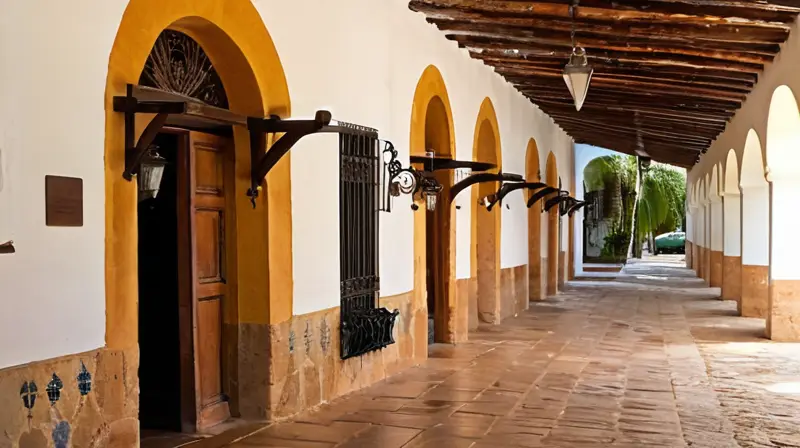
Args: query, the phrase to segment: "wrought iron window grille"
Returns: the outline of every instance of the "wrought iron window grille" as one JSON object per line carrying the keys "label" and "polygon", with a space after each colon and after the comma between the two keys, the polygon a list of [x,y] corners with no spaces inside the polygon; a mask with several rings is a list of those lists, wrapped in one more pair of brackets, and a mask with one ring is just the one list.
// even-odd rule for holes
{"label": "wrought iron window grille", "polygon": [[[389,208],[388,201],[391,188],[406,192],[411,184],[401,183],[393,176],[404,171],[397,159],[391,143],[379,141],[377,133],[339,133],[340,159],[340,264],[341,293],[340,322],[340,357],[344,359],[362,355],[394,343],[393,332],[395,321],[400,312],[378,307],[380,285],[379,268],[379,212]],[[385,188],[395,183],[399,182],[396,187]]]}

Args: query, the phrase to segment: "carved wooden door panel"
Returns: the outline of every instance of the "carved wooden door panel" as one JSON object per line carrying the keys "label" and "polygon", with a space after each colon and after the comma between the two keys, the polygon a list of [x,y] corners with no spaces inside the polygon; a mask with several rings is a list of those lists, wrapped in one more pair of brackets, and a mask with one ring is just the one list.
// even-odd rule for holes
{"label": "carved wooden door panel", "polygon": [[226,281],[226,229],[225,168],[226,152],[233,149],[230,139],[197,132],[190,132],[189,171],[190,204],[189,202],[192,255],[192,277],[194,296],[195,397],[198,431],[227,420],[230,414],[227,398],[223,392],[222,365],[222,338],[223,308],[228,292]]}

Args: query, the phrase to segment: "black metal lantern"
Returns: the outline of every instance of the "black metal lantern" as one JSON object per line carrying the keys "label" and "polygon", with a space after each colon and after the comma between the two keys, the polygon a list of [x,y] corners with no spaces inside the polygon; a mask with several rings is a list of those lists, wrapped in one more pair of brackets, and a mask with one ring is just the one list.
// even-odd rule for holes
{"label": "black metal lantern", "polygon": [[158,146],[151,146],[148,151],[142,159],[138,175],[139,197],[140,201],[151,198],[156,198],[159,190],[167,162],[165,158],[161,157],[157,152]]}
{"label": "black metal lantern", "polygon": [[418,172],[419,178],[419,188],[420,194],[425,201],[427,211],[435,211],[439,195],[443,189],[443,186],[434,177],[425,175],[425,174]]}

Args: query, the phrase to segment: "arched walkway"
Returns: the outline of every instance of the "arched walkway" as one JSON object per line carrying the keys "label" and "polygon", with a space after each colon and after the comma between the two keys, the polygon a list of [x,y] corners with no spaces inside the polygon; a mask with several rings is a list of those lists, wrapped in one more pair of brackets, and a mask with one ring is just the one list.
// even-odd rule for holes
{"label": "arched walkway", "polygon": [[[123,114],[113,112],[113,96],[124,95],[127,84],[137,84],[150,51],[163,30],[170,29],[187,34],[204,49],[226,88],[230,109],[235,112],[255,116],[275,115],[287,117],[290,112],[288,88],[278,54],[258,12],[249,0],[229,0],[223,9],[215,0],[176,0],[166,4],[160,0],[132,0],[125,9],[110,56],[105,96],[106,126],[105,152],[106,202],[106,343],[109,348],[131,353],[126,365],[129,372],[137,372],[138,318],[137,185],[122,178],[125,157]],[[267,356],[269,349],[269,324],[287,321],[292,315],[292,262],[290,161],[287,156],[269,175],[269,186],[255,211],[244,193],[250,185],[248,176],[236,176],[229,206],[236,231],[230,241],[232,264],[228,279],[229,299],[222,310],[222,330],[226,335],[223,345],[223,388],[230,398],[231,413],[248,418],[266,418],[269,407],[269,362],[243,366],[239,353]],[[235,153],[231,172],[250,172],[250,148],[248,130],[237,126],[234,132]],[[250,334],[250,339],[239,339],[239,334]],[[248,211],[236,215],[236,209]]]}
{"label": "arched walkway", "polygon": [[[432,323],[434,341],[453,343],[466,340],[468,320],[467,290],[463,295],[464,303],[457,302],[455,279],[455,228],[453,217],[454,205],[440,200],[434,213],[426,211],[424,205],[415,212],[415,292],[419,304],[426,302],[429,315],[429,330]],[[452,158],[455,153],[452,113],[445,83],[437,67],[430,65],[423,71],[416,88],[412,105],[410,143],[410,155],[423,155],[432,151],[437,157]],[[440,195],[443,199],[449,197],[449,190],[454,181],[452,171],[436,171],[436,176],[444,188]],[[427,290],[427,297],[422,296]]]}
{"label": "arched walkway", "polygon": [[[528,208],[528,237],[529,301],[538,301],[544,299],[544,293],[542,271],[542,253],[541,249],[542,245],[541,228],[541,208],[538,204]],[[540,182],[541,176],[538,147],[535,139],[530,139],[527,146],[526,153],[526,180],[529,182]],[[528,192],[528,198],[536,191],[532,190]]]}
{"label": "arched walkway", "polygon": [[728,154],[725,166],[723,188],[724,226],[724,250],[722,296],[723,300],[733,300],[737,302],[739,314],[741,311],[741,268],[742,264],[741,257],[741,196],[739,188],[739,168],[736,153],[732,148]]}
{"label": "arched walkway", "polygon": [[771,235],[769,305],[767,320],[767,334],[770,339],[781,341],[800,341],[800,266],[797,261],[800,245],[797,235],[797,203],[800,196],[800,127],[800,114],[795,96],[791,89],[785,85],[777,88],[773,94],[768,116],[766,157],[768,170],[767,179],[771,184]]}
{"label": "arched walkway", "polygon": [[[490,211],[478,205],[479,199],[496,192],[500,186],[495,182],[480,184],[472,189],[471,269],[473,278],[477,278],[477,300],[475,314],[481,322],[496,324],[500,322],[500,237],[501,208],[497,207]],[[494,107],[488,96],[482,101],[475,127],[473,149],[473,160],[492,163],[497,165],[493,172],[502,171],[502,158],[499,128]]]}
{"label": "arched walkway", "polygon": [[[560,245],[559,236],[560,232],[559,223],[558,207],[552,207],[548,213],[547,263],[547,279],[546,292],[548,296],[557,294],[558,290]],[[559,181],[556,157],[553,152],[549,152],[546,163],[546,183],[550,186],[559,188]]]}
{"label": "arched walkway", "polygon": [[767,317],[769,288],[769,251],[770,237],[769,220],[770,210],[768,185],[764,177],[764,170],[761,141],[757,133],[751,129],[747,135],[743,152],[740,183],[742,198],[742,285],[741,314],[746,317]]}

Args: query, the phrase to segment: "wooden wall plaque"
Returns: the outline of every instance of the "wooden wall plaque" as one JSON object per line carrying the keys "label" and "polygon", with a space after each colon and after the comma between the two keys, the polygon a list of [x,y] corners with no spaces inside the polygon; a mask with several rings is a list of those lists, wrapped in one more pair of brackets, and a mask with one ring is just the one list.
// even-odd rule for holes
{"label": "wooden wall plaque", "polygon": [[80,178],[53,176],[45,176],[46,216],[46,225],[58,227],[83,227],[83,180]]}

